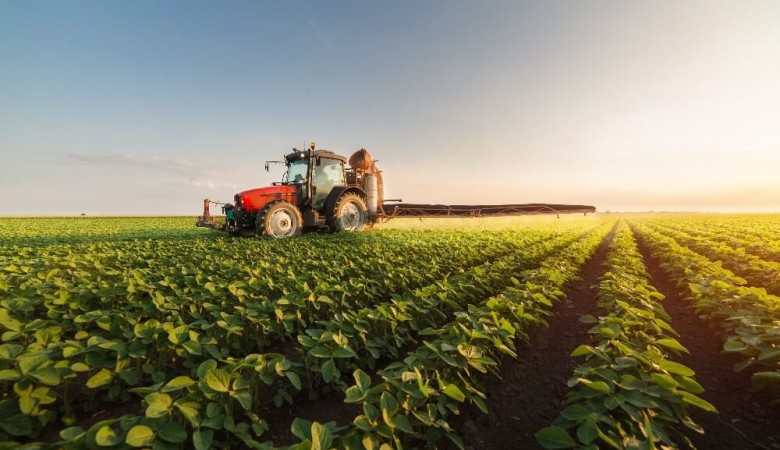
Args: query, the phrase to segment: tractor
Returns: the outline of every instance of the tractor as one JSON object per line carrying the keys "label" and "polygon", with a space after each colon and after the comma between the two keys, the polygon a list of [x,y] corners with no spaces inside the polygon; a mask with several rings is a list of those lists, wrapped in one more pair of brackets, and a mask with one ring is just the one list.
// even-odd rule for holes
{"label": "tractor", "polygon": [[[213,228],[235,235],[254,235],[275,238],[285,238],[295,236],[306,230],[359,231],[369,224],[375,223],[383,213],[383,195],[381,171],[377,170],[376,163],[365,149],[360,149],[351,156],[347,168],[347,158],[330,151],[316,149],[315,143],[304,150],[295,149],[284,157],[284,161],[267,161],[265,165],[266,172],[273,163],[285,164],[286,170],[280,182],[273,182],[272,186],[253,189],[235,194],[233,204],[204,200],[204,212],[196,222],[196,226]],[[210,204],[221,205],[226,218],[223,223],[217,223],[209,213]]]}
{"label": "tractor", "polygon": [[[596,212],[595,206],[541,203],[473,205],[420,204],[384,199],[382,172],[376,167],[376,162],[364,147],[357,151],[348,159],[331,151],[317,149],[314,143],[304,150],[293,149],[282,161],[266,161],[265,168],[267,172],[272,163],[284,164],[287,169],[280,182],[273,182],[272,186],[248,190],[235,195],[233,204],[204,199],[203,213],[195,224],[236,235],[252,235],[274,238],[288,238],[309,230],[358,231],[377,222],[403,217],[412,218],[476,218],[480,217],[541,214],[559,214],[581,213],[585,215]],[[212,204],[221,205],[225,218],[223,222],[218,222],[208,213]]]}

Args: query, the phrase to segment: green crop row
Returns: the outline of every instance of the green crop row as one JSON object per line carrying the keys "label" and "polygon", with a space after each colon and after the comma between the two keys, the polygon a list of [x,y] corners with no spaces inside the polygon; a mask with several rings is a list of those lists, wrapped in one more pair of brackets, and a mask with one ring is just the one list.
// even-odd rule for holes
{"label": "green crop row", "polygon": [[736,249],[724,243],[707,238],[692,235],[685,232],[655,224],[651,222],[645,224],[660,233],[675,240],[681,244],[712,260],[721,260],[724,267],[743,277],[753,286],[766,288],[770,293],[780,294],[780,262],[766,261],[756,256],[747,253],[741,248]]}
{"label": "green crop row", "polygon": [[741,355],[742,360],[734,366],[734,370],[739,371],[749,368],[754,371],[752,378],[756,389],[768,388],[774,399],[774,404],[780,402],[780,329],[780,297],[768,294],[764,288],[744,286],[746,281],[723,267],[719,261],[714,262],[684,246],[679,245],[675,240],[655,231],[641,222],[632,222],[632,227],[637,230],[642,240],[648,245],[666,273],[682,287],[687,289],[695,308],[701,317],[716,324],[721,328],[725,341],[723,347],[724,352]]}
{"label": "green crop row", "polygon": [[204,230],[193,227],[195,219],[187,217],[91,217],[69,218],[25,218],[0,218],[0,240],[8,246],[18,245],[23,246],[49,246],[59,244],[69,244],[81,242],[110,241],[124,241],[138,239],[189,239],[202,236]]}
{"label": "green crop row", "polygon": [[738,251],[743,251],[768,261],[780,262],[780,243],[774,234],[769,231],[761,231],[761,228],[731,227],[718,226],[718,224],[705,222],[693,223],[681,220],[652,221],[676,231],[684,231],[696,236],[723,243]]}
{"label": "green crop row", "polygon": [[398,357],[398,350],[412,344],[419,344],[420,334],[423,330],[435,329],[450,320],[451,316],[486,297],[497,293],[512,282],[507,275],[536,267],[547,258],[578,239],[577,233],[569,233],[536,245],[530,245],[522,251],[476,267],[408,293],[394,295],[392,300],[356,310],[344,310],[334,315],[331,319],[319,321],[316,328],[309,329],[298,337],[307,368],[320,373],[323,381],[339,380],[340,373],[348,373],[357,368],[371,370],[380,358]]}
{"label": "green crop row", "polygon": [[[125,285],[105,284],[111,291],[97,293],[105,296],[102,308],[91,306],[89,302],[55,292],[62,284],[55,274],[22,270],[13,266],[5,268],[10,273],[12,298],[0,301],[0,324],[4,331],[0,348],[0,380],[5,382],[4,389],[25,392],[30,388],[30,395],[19,394],[21,398],[29,398],[13,409],[13,399],[8,402],[10,414],[21,426],[8,426],[7,433],[17,436],[34,436],[57,415],[64,425],[76,423],[80,411],[70,406],[70,399],[79,398],[84,412],[100,407],[101,402],[130,401],[132,395],[126,389],[161,382],[187,374],[205,360],[227,361],[236,353],[251,354],[261,350],[271,327],[255,327],[254,324],[281,324],[281,332],[291,331],[285,322],[290,314],[305,327],[316,320],[304,316],[309,308],[337,313],[345,309],[321,293],[286,297],[272,302],[253,298],[247,285],[240,282],[230,283],[227,290],[231,293],[222,304],[214,303],[208,281],[204,292],[188,291],[186,285],[179,288],[185,295],[165,296],[136,269],[126,272],[135,278]],[[301,388],[300,377],[311,387],[315,382],[308,372],[301,369],[301,377],[288,371],[289,386],[275,388],[275,401],[289,400],[292,394]],[[338,349],[328,349],[328,360],[321,363],[322,352],[316,350],[307,355],[309,361],[314,361],[328,383],[337,373],[330,355]],[[528,233],[513,239],[504,236],[502,247],[523,251],[524,244],[537,242],[544,234]],[[463,250],[451,235],[449,251],[458,257]],[[440,266],[424,272],[427,276],[453,270],[452,266]],[[340,358],[353,355],[347,344],[337,352]],[[36,298],[46,312],[42,313],[30,305]],[[486,249],[496,249],[490,242],[479,240]],[[282,304],[292,312],[288,315],[280,314]],[[75,283],[67,288],[83,289],[83,284]],[[433,255],[427,262],[446,259]],[[33,296],[27,284],[34,284],[36,289]],[[482,272],[476,270],[471,278],[479,278]],[[381,346],[383,354],[394,346]],[[307,288],[305,280],[299,288],[305,292]],[[83,273],[84,279],[92,279],[89,273]],[[360,280],[356,273],[350,280]],[[221,306],[230,308],[229,314]]]}
{"label": "green crop row", "polygon": [[[489,231],[385,232],[348,235],[317,235],[279,242],[220,238],[135,240],[60,243],[54,236],[49,245],[0,245],[0,431],[0,448],[11,447],[43,437],[51,443],[29,443],[28,448],[122,448],[150,446],[160,449],[187,447],[206,448],[234,444],[262,448],[272,444],[260,443],[268,425],[259,412],[261,404],[291,402],[298,391],[347,388],[340,375],[358,368],[371,371],[379,358],[394,358],[399,342],[412,347],[471,304],[504,288],[512,279],[506,274],[530,268],[572,241],[591,225],[574,223],[540,229],[531,228]],[[332,428],[310,425],[308,436],[327,434]],[[103,420],[88,420],[96,411]]]}
{"label": "green crop row", "polygon": [[565,407],[552,425],[539,431],[535,437],[546,449],[581,448],[595,449],[602,448],[628,449],[633,448],[675,448],[682,444],[691,445],[682,428],[703,432],[692,420],[687,411],[689,404],[713,412],[714,407],[697,396],[704,389],[691,377],[695,374],[691,369],[670,359],[670,353],[688,352],[676,339],[677,334],[670,325],[668,316],[661,305],[662,295],[651,284],[640,254],[628,227],[622,220],[610,245],[610,251],[605,263],[607,270],[599,280],[598,305],[603,315],[582,317],[581,322],[593,325],[589,332],[591,342],[579,346],[572,353],[572,357],[584,357],[584,362],[576,368],[568,384],[572,389],[566,396]]}
{"label": "green crop row", "polygon": [[549,314],[554,302],[562,296],[563,285],[577,276],[579,269],[603,239],[609,228],[602,225],[557,254],[549,256],[538,268],[521,271],[511,278],[512,285],[500,294],[471,305],[455,314],[454,320],[439,328],[421,330],[428,338],[402,360],[392,363],[378,372],[380,382],[372,382],[370,377],[359,369],[352,374],[356,383],[347,389],[345,401],[361,405],[362,411],[345,430],[338,430],[316,423],[298,422],[298,436],[302,440],[291,449],[319,448],[321,435],[314,437],[314,428],[327,429],[327,443],[338,448],[361,449],[416,448],[432,444],[445,437],[458,447],[463,448],[462,442],[447,420],[451,415],[459,413],[460,404],[468,402],[487,413],[484,391],[477,376],[496,371],[500,355],[515,356],[515,344],[518,339],[526,340],[528,327],[546,323],[543,318]]}

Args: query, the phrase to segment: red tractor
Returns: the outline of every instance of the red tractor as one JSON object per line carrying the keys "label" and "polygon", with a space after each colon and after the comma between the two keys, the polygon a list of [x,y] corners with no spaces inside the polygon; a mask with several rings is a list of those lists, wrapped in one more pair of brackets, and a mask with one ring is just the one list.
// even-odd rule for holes
{"label": "red tractor", "polygon": [[[294,150],[281,161],[267,161],[265,167],[267,172],[271,163],[285,164],[287,169],[281,182],[274,182],[271,186],[244,191],[235,195],[233,204],[204,200],[204,211],[195,224],[200,227],[207,227],[237,235],[252,235],[282,238],[295,236],[306,230],[357,231],[381,219],[385,221],[398,217],[472,218],[492,216],[543,214],[595,213],[597,208],[587,205],[577,205],[538,203],[483,205],[454,205],[403,203],[399,200],[388,200],[383,197],[382,172],[377,168],[376,163],[365,149],[358,150],[349,159],[327,150],[316,150],[313,142],[307,150]],[[217,223],[209,212],[210,204],[222,205],[226,221]]]}
{"label": "red tractor", "polygon": [[234,204],[221,204],[226,217],[224,223],[217,223],[209,213],[210,203],[220,204],[206,199],[202,216],[198,217],[197,226],[213,228],[236,235],[254,235],[276,238],[284,238],[298,235],[305,229],[329,229],[335,231],[359,231],[367,224],[376,222],[383,212],[382,183],[381,173],[367,151],[363,148],[353,154],[347,167],[347,158],[327,150],[316,150],[313,142],[307,150],[295,149],[281,161],[267,161],[265,167],[267,172],[271,163],[284,163],[287,169],[280,182],[275,182],[269,187],[257,188],[238,193],[234,197]]}

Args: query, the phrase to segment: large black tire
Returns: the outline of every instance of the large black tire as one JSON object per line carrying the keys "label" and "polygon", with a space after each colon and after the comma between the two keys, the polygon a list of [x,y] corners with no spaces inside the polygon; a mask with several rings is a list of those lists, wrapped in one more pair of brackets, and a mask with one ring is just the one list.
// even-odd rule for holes
{"label": "large black tire", "polygon": [[296,236],[300,234],[303,227],[303,221],[302,216],[298,208],[293,204],[286,201],[280,200],[267,204],[258,214],[256,220],[256,233],[258,236],[278,239]]}
{"label": "large black tire", "polygon": [[368,208],[364,199],[359,195],[353,192],[349,192],[342,195],[335,204],[332,215],[328,219],[328,223],[332,231],[345,231],[349,232],[356,231],[360,231],[368,221]]}

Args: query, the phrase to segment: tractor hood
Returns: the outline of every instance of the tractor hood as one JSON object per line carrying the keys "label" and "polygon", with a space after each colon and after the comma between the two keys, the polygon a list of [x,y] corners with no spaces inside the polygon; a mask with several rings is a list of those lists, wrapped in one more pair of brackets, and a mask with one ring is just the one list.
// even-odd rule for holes
{"label": "tractor hood", "polygon": [[244,212],[256,212],[260,210],[268,203],[277,200],[284,200],[296,205],[296,194],[298,189],[298,185],[280,185],[253,189],[241,192],[235,195],[235,202]]}

